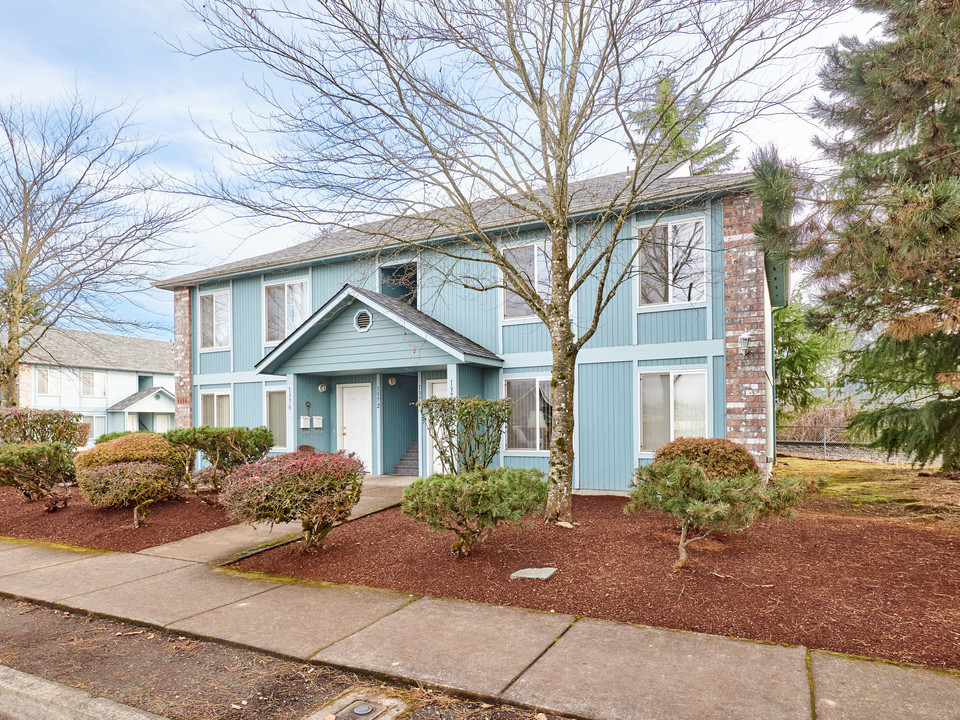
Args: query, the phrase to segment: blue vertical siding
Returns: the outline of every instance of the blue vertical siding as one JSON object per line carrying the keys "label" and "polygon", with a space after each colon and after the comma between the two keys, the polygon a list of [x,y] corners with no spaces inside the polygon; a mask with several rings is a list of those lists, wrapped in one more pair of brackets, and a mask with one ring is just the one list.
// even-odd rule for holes
{"label": "blue vertical siding", "polygon": [[545,326],[539,322],[524,323],[503,325],[502,330],[503,337],[502,348],[503,354],[538,352],[546,352],[551,350],[549,335]]}
{"label": "blue vertical siding", "polygon": [[538,366],[534,367],[516,367],[506,368],[502,371],[504,375],[518,375],[522,376],[531,375],[539,375],[550,374],[551,370],[551,366]]}
{"label": "blue vertical siding", "polygon": [[231,370],[231,355],[230,351],[217,351],[215,352],[205,352],[199,353],[199,359],[197,367],[199,374],[224,373],[229,373]]}
{"label": "blue vertical siding", "polygon": [[711,206],[709,218],[711,249],[710,257],[711,279],[710,286],[712,317],[712,330],[711,339],[721,339],[725,337],[724,298],[724,264],[722,203],[715,203]]}
{"label": "blue vertical siding", "polygon": [[634,368],[631,362],[583,364],[578,368],[578,442],[577,447],[579,488],[587,489],[626,490],[635,464],[634,451],[636,430],[634,426]]}
{"label": "blue vertical siding", "polygon": [[458,395],[465,397],[484,397],[484,368],[467,365],[458,365]]}
{"label": "blue vertical siding", "polygon": [[[233,387],[233,423],[237,426],[256,427],[264,425],[263,393],[263,383],[236,383]],[[282,439],[274,440],[282,443]]]}
{"label": "blue vertical siding", "polygon": [[725,359],[722,355],[712,358],[712,370],[709,374],[712,387],[713,413],[713,423],[712,432],[714,437],[726,438],[726,393],[725,370]]}
{"label": "blue vertical siding", "polygon": [[699,341],[707,339],[707,326],[706,309],[702,307],[642,312],[637,315],[637,338],[638,344],[658,344],[674,342]]}
{"label": "blue vertical siding", "polygon": [[417,375],[399,374],[392,376],[397,378],[397,384],[391,387],[387,382],[381,383],[382,391],[382,433],[383,473],[392,473],[395,466],[401,457],[417,438],[419,425],[419,414],[416,406],[417,398]]}
{"label": "blue vertical siding", "polygon": [[[636,283],[636,278],[631,278],[622,283],[600,318],[596,332],[585,347],[592,348],[630,345],[633,341],[631,322],[635,301],[632,283]],[[577,294],[577,324],[580,333],[590,327],[597,298],[598,282],[591,275],[584,282]],[[635,242],[627,241],[620,244],[614,251],[608,279],[618,276],[629,262],[635,248]],[[597,239],[593,241],[598,250],[608,246],[612,239],[614,221],[607,221],[600,230]],[[586,222],[576,226],[578,242],[585,243],[595,227]],[[620,237],[633,237],[633,223],[626,222],[620,231]],[[593,254],[589,259],[594,259],[598,254]]]}
{"label": "blue vertical siding", "polygon": [[231,301],[232,317],[233,370],[239,372],[251,371],[256,363],[262,358],[263,326],[262,284],[260,277],[241,278],[234,281]]}
{"label": "blue vertical siding", "polygon": [[502,393],[501,389],[502,385],[501,381],[500,370],[496,368],[485,368],[483,371],[483,393],[485,398],[492,399],[499,399]]}
{"label": "blue vertical siding", "polygon": [[[335,418],[331,410],[334,394],[334,386],[331,378],[318,375],[306,374],[297,376],[295,381],[297,405],[294,409],[294,419],[296,427],[296,444],[298,448],[302,445],[308,445],[319,451],[331,452],[336,450],[335,434],[336,430]],[[312,417],[319,416],[324,417],[322,429],[301,429],[298,421],[301,415]],[[323,394],[318,389],[320,384],[326,385],[327,389]]]}
{"label": "blue vertical siding", "polygon": [[453,278],[474,278],[483,283],[495,282],[498,275],[494,267],[485,262],[436,257],[420,264],[418,282],[418,309],[495,353],[498,347],[499,318],[501,314],[499,291],[477,292],[466,288]]}
{"label": "blue vertical siding", "polygon": [[644,360],[636,362],[638,367],[662,367],[667,366],[671,367],[696,365],[703,366],[707,364],[707,357],[692,357],[690,358],[680,358],[665,360],[661,359],[655,360]]}

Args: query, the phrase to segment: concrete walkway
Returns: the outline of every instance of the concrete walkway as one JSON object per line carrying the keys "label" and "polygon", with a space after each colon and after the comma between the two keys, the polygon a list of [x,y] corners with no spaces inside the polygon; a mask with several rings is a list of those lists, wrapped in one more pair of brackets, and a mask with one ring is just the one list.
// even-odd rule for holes
{"label": "concrete walkway", "polygon": [[474,603],[323,583],[287,583],[227,570],[202,562],[147,553],[130,554],[77,551],[37,543],[0,539],[0,593],[266,651],[297,660],[312,661],[418,682],[488,699],[506,701],[554,713],[604,720],[705,720],[718,719],[915,720],[960,718],[960,677],[790,647]]}

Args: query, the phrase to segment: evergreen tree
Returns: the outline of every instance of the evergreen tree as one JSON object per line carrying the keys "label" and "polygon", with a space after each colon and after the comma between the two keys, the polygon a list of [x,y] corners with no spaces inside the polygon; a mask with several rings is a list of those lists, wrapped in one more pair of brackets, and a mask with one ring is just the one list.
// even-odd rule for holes
{"label": "evergreen tree", "polygon": [[[944,470],[960,469],[960,168],[960,3],[952,0],[890,0],[856,3],[861,9],[882,14],[882,37],[866,42],[846,37],[829,50],[820,79],[830,98],[816,102],[814,113],[835,136],[817,143],[839,171],[814,204],[817,210],[802,224],[795,252],[818,261],[817,277],[826,289],[822,298],[832,320],[840,319],[875,339],[860,350],[849,379],[856,383],[868,407],[853,418],[852,428],[874,432],[878,448],[911,453],[922,463],[942,456]],[[760,197],[782,198],[783,186],[769,181],[759,190]],[[789,237],[789,232],[769,232],[773,240]]]}
{"label": "evergreen tree", "polygon": [[701,147],[701,136],[707,128],[708,109],[705,103],[697,97],[685,102],[678,96],[674,80],[666,75],[657,83],[657,97],[652,105],[633,114],[637,133],[637,139],[641,157],[657,156],[659,162],[667,163],[691,160],[693,174],[710,174],[728,171],[736,160],[737,150],[731,148],[732,138],[728,135]]}

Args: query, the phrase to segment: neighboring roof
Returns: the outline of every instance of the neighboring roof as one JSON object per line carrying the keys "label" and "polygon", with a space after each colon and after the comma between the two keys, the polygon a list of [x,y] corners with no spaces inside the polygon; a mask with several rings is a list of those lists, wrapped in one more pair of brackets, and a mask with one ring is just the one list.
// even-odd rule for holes
{"label": "neighboring roof", "polygon": [[[382,248],[387,237],[404,237],[418,241],[450,237],[433,214],[388,219],[334,231],[320,238],[301,243],[273,252],[156,282],[154,286],[165,289],[194,284],[202,280],[229,275],[236,275],[278,266],[295,265],[311,261]],[[676,165],[655,167],[640,191],[636,205],[647,204],[671,198],[694,197],[747,188],[754,178],[749,172],[691,176],[678,174]],[[630,174],[625,172],[598,177],[571,184],[571,215],[581,215],[604,208],[629,179]],[[522,225],[536,219],[522,215],[507,201],[498,198],[475,202],[471,209],[484,229]]]}
{"label": "neighboring roof", "polygon": [[138,402],[154,394],[161,393],[167,396],[170,400],[175,401],[175,397],[168,389],[158,386],[143,389],[129,396],[107,408],[108,411],[122,411],[132,406]]}
{"label": "neighboring roof", "polygon": [[425,339],[463,362],[478,361],[487,365],[498,365],[502,363],[502,358],[473,341],[400,300],[372,291],[347,284],[285,339],[256,364],[257,373],[271,374],[333,318],[356,300],[366,303],[400,325],[407,327]]}
{"label": "neighboring roof", "polygon": [[25,363],[87,368],[125,370],[152,373],[174,374],[173,342],[57,327],[47,327],[39,341],[20,360]]}

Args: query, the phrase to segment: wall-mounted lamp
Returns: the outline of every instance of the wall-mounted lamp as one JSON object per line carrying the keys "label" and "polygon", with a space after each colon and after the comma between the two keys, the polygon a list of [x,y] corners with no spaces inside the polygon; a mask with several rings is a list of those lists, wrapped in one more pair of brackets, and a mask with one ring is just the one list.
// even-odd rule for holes
{"label": "wall-mounted lamp", "polygon": [[387,381],[389,386],[396,386],[397,382],[397,378],[394,376],[390,376]]}
{"label": "wall-mounted lamp", "polygon": [[318,386],[318,391],[322,393],[326,392],[327,388],[326,384],[322,383],[321,382]]}
{"label": "wall-mounted lamp", "polygon": [[738,345],[740,354],[746,354],[750,347],[751,342],[753,338],[753,334],[748,331],[740,335],[738,339]]}

